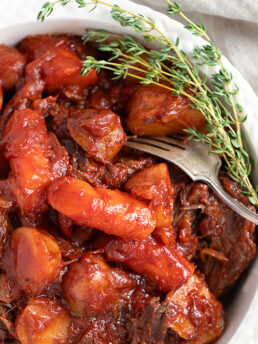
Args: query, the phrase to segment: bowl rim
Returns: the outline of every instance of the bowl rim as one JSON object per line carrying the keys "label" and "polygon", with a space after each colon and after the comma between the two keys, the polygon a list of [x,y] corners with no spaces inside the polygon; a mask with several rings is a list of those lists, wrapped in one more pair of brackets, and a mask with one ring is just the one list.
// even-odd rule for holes
{"label": "bowl rim", "polygon": [[[53,19],[48,19],[43,23],[27,20],[25,16],[20,19],[16,24],[8,25],[8,23],[0,29],[0,43],[15,44],[26,35],[22,32],[32,33],[63,33],[69,31],[72,33],[80,34],[84,32],[85,27],[92,28],[105,28],[111,31],[118,31],[122,33],[128,33],[128,29],[122,27],[117,23],[112,20],[109,10],[103,7],[100,7],[95,10],[96,16],[77,9],[71,11],[71,7],[67,13],[56,14]],[[222,344],[235,344],[239,343],[238,338],[239,332],[243,323],[248,316],[249,308],[258,293],[258,260],[256,259],[249,271],[249,276],[239,292],[238,301],[238,307],[234,303],[231,308],[229,316],[239,312],[239,307],[244,315],[241,317],[233,315],[235,319],[228,324],[222,336],[217,343]],[[192,49],[193,45],[203,43],[202,39],[192,35],[184,29],[182,24],[163,14],[139,4],[134,3],[129,0],[120,0],[119,5],[126,8],[133,6],[137,12],[153,17],[158,25],[175,41],[176,37],[181,35],[181,40],[186,44],[182,47],[186,52]],[[258,105],[257,97],[251,87],[236,68],[234,68],[226,58],[224,58],[226,65],[236,77],[238,85],[240,83],[240,92],[244,101],[251,113],[247,121],[244,126],[247,142],[256,163],[258,166],[258,153],[255,148],[258,146],[258,136],[254,134],[258,123],[254,123],[258,118],[255,118]],[[255,179],[258,179],[258,173],[255,174]],[[140,36],[131,32],[134,36],[138,37]],[[66,30],[72,26],[73,30]]]}

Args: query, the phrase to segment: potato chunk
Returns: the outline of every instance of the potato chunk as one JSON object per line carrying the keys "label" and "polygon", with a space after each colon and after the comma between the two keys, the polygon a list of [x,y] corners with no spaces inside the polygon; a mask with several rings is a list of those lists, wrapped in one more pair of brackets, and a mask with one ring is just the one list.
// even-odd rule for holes
{"label": "potato chunk", "polygon": [[98,229],[108,234],[113,234],[128,239],[144,239],[155,229],[155,216],[144,202],[133,197],[129,194],[118,190],[111,190],[100,187],[93,187],[88,183],[78,179],[70,177],[65,177],[54,182],[48,189],[48,200],[52,207],[71,219],[76,223],[80,225],[84,225]]}
{"label": "potato chunk", "polygon": [[112,268],[107,265],[101,255],[88,253],[84,255],[80,261],[75,262],[69,266],[68,272],[64,275],[63,284],[64,295],[70,310],[74,314],[83,316],[95,316],[115,307],[121,296],[121,292],[133,286],[133,282],[128,273],[119,268]]}
{"label": "potato chunk", "polygon": [[64,344],[67,342],[68,336],[69,316],[65,309],[54,299],[46,297],[43,297],[31,300],[22,312],[18,316],[15,323],[16,332],[19,339],[22,344]]}
{"label": "potato chunk", "polygon": [[163,163],[157,164],[149,168],[144,168],[139,172],[129,179],[125,186],[126,190],[137,196],[151,201],[151,208],[153,208],[156,214],[156,227],[170,226],[172,222],[173,216],[173,190],[167,165]]}
{"label": "potato chunk", "polygon": [[36,228],[20,227],[12,232],[10,240],[7,249],[4,254],[2,259],[3,265],[3,269],[6,271],[7,277],[14,281],[19,287],[19,288],[27,293],[38,294],[59,275],[61,264],[61,253],[59,247],[54,238],[45,232],[39,232]]}
{"label": "potato chunk", "polygon": [[50,181],[66,173],[69,158],[67,152],[58,142],[54,134],[48,133],[43,115],[36,111],[27,110],[18,110],[14,112],[7,124],[3,133],[4,154],[6,159],[10,162],[11,171],[9,178],[12,189],[16,196],[18,205],[20,206],[22,214],[29,214],[40,213],[47,209],[46,194],[46,187]]}
{"label": "potato chunk", "polygon": [[26,59],[15,47],[7,46],[3,44],[0,44],[0,78],[2,85],[3,91],[7,91],[17,86],[21,81],[24,71],[25,67]]}
{"label": "potato chunk", "polygon": [[54,48],[59,47],[72,51],[81,59],[83,59],[87,56],[95,56],[96,54],[95,50],[88,43],[84,44],[80,36],[67,35],[63,34],[64,35],[30,35],[24,38],[19,44],[18,48],[27,58],[30,61],[38,58],[45,54],[48,51]]}
{"label": "potato chunk", "polygon": [[165,300],[168,313],[167,314],[167,324],[173,331],[177,332],[179,336],[187,340],[187,343],[194,344],[201,344],[213,342],[217,338],[220,336],[224,325],[223,316],[223,309],[221,304],[215,298],[201,280],[195,275],[194,275],[182,286],[178,290],[169,292]]}
{"label": "potato chunk", "polygon": [[45,60],[42,66],[42,75],[45,82],[45,88],[47,92],[51,93],[56,91],[63,87],[74,86],[84,89],[88,87],[97,83],[97,72],[92,68],[91,72],[86,76],[79,75],[82,68],[82,61],[71,51],[65,49],[59,48],[55,48],[49,51],[49,58]]}
{"label": "potato chunk", "polygon": [[184,96],[172,96],[170,92],[161,87],[154,85],[150,85],[146,86],[141,86],[133,95],[128,106],[128,120],[127,125],[133,134],[151,136],[169,136],[167,135],[182,133],[182,129],[194,127],[198,129],[202,128],[205,123],[205,119],[201,112],[193,109],[190,105],[189,99]]}
{"label": "potato chunk", "polygon": [[167,292],[171,290],[175,290],[183,285],[194,273],[194,266],[179,254],[177,250],[171,247],[169,248],[162,244],[158,243],[155,239],[150,236],[145,240],[140,241],[136,240],[132,241],[124,241],[120,239],[110,241],[105,248],[105,252],[108,260],[125,264],[135,272],[143,274],[151,281],[156,284],[160,291]]}
{"label": "potato chunk", "polygon": [[67,118],[67,127],[72,137],[88,154],[96,160],[104,163],[112,160],[126,142],[126,135],[121,124],[120,117],[115,114],[111,111],[102,109],[103,110],[87,109],[77,115]]}

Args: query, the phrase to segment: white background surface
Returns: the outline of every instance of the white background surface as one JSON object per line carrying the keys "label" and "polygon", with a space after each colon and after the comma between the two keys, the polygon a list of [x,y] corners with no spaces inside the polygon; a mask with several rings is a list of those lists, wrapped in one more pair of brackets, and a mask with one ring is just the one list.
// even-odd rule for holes
{"label": "white background surface", "polygon": [[[186,9],[190,11],[194,10],[192,17],[200,19],[207,27],[214,39],[226,53],[226,54],[243,73],[258,93],[258,74],[257,70],[258,66],[258,23],[258,0],[241,0],[190,0],[178,1],[185,4]],[[39,0],[30,1],[26,0],[0,0],[0,29],[8,26],[23,22],[35,20],[36,15],[41,5],[45,1]],[[258,293],[246,318],[239,329],[236,338],[230,344],[258,344]],[[51,17],[54,18],[83,18],[83,10],[75,10],[73,5],[65,7],[58,7]],[[250,107],[252,113],[251,116],[257,116],[251,119],[250,129],[251,135],[257,139],[258,135],[257,113],[254,113],[255,99]],[[156,10],[164,2],[161,0],[141,0],[137,1],[142,4],[151,4]],[[231,17],[244,19],[248,18],[249,22],[244,22],[219,17],[209,16],[215,13],[218,15],[225,15],[225,17]],[[248,298],[248,289],[243,288],[243,292]],[[250,31],[253,38],[249,37]],[[197,7],[200,12],[196,13]],[[242,6],[240,11],[238,6]]]}

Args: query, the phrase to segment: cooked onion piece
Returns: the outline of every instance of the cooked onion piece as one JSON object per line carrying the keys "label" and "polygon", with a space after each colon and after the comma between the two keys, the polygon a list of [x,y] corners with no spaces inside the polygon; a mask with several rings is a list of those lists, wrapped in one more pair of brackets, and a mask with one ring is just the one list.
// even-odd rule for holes
{"label": "cooked onion piece", "polygon": [[38,294],[59,275],[61,265],[61,253],[59,247],[54,238],[50,236],[47,232],[39,232],[36,228],[20,227],[12,232],[10,240],[7,249],[4,254],[2,260],[3,268],[6,272],[7,276],[17,284],[19,288],[29,294],[35,295]]}
{"label": "cooked onion piece", "polygon": [[46,297],[41,297],[36,299],[31,300],[22,312],[18,316],[15,323],[16,332],[19,339],[22,344],[63,344],[67,343],[69,322],[69,316],[66,310],[54,299]]}
{"label": "cooked onion piece", "polygon": [[144,202],[135,198],[129,194],[118,190],[111,190],[100,187],[93,187],[89,184],[81,180],[70,177],[65,177],[52,183],[48,190],[48,200],[52,207],[71,219],[76,223],[80,225],[84,225],[101,230],[108,234],[113,234],[128,239],[144,239],[155,229],[155,216]]}
{"label": "cooked onion piece", "polygon": [[119,268],[112,268],[108,266],[101,255],[88,253],[84,255],[81,260],[73,263],[69,266],[68,271],[64,276],[63,283],[64,296],[67,302],[70,311],[74,314],[82,316],[95,316],[103,313],[108,310],[115,308],[121,296],[122,291],[124,292],[133,286],[133,282],[128,273]]}
{"label": "cooked onion piece", "polygon": [[14,300],[14,296],[12,294],[12,289],[10,283],[10,282],[7,278],[5,273],[0,273],[0,301],[4,303],[9,303]]}
{"label": "cooked onion piece", "polygon": [[211,248],[203,248],[200,252],[200,256],[204,263],[206,260],[206,255],[210,256],[227,265],[231,265],[230,264],[229,260],[223,253]]}

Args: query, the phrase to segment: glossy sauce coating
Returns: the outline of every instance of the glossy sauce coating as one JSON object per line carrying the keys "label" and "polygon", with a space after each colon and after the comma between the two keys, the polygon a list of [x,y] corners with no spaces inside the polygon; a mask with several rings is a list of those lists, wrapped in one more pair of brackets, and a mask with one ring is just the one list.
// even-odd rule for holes
{"label": "glossy sauce coating", "polygon": [[58,35],[30,35],[26,37],[18,44],[18,48],[21,53],[25,55],[28,60],[31,61],[40,57],[50,50],[59,47],[66,50],[74,52],[80,59],[84,59],[87,56],[96,56],[96,50],[88,44],[84,44],[81,38],[77,36],[64,34]]}
{"label": "glossy sauce coating", "polygon": [[130,130],[133,134],[151,136],[167,136],[174,134],[183,133],[182,129],[194,127],[198,129],[202,128],[205,124],[205,120],[202,114],[198,111],[191,108],[189,100],[184,96],[180,96],[176,97],[171,95],[171,92],[155,85],[150,85],[146,86],[142,86],[135,92],[128,105],[128,120],[127,124]]}
{"label": "glossy sauce coating", "polygon": [[121,124],[120,118],[111,111],[105,110],[87,109],[78,114],[67,119],[67,128],[73,138],[90,156],[96,160],[104,163],[113,159],[126,142],[126,135]]}
{"label": "glossy sauce coating", "polygon": [[28,303],[24,310],[20,313],[15,322],[16,332],[19,339],[22,344],[65,344],[67,340],[68,336],[69,316],[65,309],[61,306],[57,300],[45,297],[40,297],[42,298],[33,299]]}
{"label": "glossy sauce coating", "polygon": [[3,104],[3,89],[1,85],[0,87],[0,111],[1,111]]}
{"label": "glossy sauce coating", "polygon": [[122,237],[126,239],[144,239],[155,229],[155,217],[147,205],[147,204],[133,197],[129,194],[118,190],[110,190],[100,187],[93,188],[91,185],[81,180],[69,177],[65,177],[51,184],[48,190],[48,200],[52,207],[70,218],[78,224],[85,225],[101,230],[108,234],[114,234]]}
{"label": "glossy sauce coating", "polygon": [[54,134],[50,134],[47,130],[44,118],[39,112],[28,109],[24,110],[16,110],[8,122],[3,133],[4,154],[10,163],[11,171],[9,178],[12,189],[16,196],[18,205],[19,205],[23,214],[40,213],[47,209],[46,191],[46,187],[50,181],[66,173],[68,160],[68,156],[66,152],[56,139]]}
{"label": "glossy sauce coating", "polygon": [[49,51],[50,58],[45,60],[42,66],[42,71],[43,79],[46,85],[46,91],[49,93],[54,92],[62,87],[75,86],[80,89],[84,89],[92,85],[96,84],[97,80],[97,75],[94,69],[85,77],[81,76],[80,72],[82,68],[82,62],[74,53],[62,48],[55,48]]}
{"label": "glossy sauce coating", "polygon": [[143,169],[127,181],[125,188],[133,194],[140,198],[143,198],[152,201],[150,207],[155,211],[156,215],[156,227],[170,226],[172,222],[173,216],[173,188],[171,182],[168,168],[166,164],[162,163],[148,168]]}
{"label": "glossy sauce coating", "polygon": [[61,258],[61,253],[58,245],[55,239],[46,232],[41,232],[34,228],[24,227],[20,227],[13,231],[6,250],[2,259],[3,267],[8,277],[17,284],[19,288],[28,294],[37,295],[43,290],[45,286],[51,283],[59,274],[62,265]]}
{"label": "glossy sauce coating", "polygon": [[117,268],[112,268],[108,266],[102,256],[97,254],[85,254],[80,261],[74,262],[69,268],[63,279],[63,286],[64,296],[68,304],[71,313],[82,316],[96,316],[103,313],[108,310],[116,308],[123,291],[130,290],[134,285],[133,281],[127,273],[123,269]]}
{"label": "glossy sauce coating", "polygon": [[176,249],[167,247],[163,244],[158,243],[154,238],[150,237],[145,240],[139,241],[124,241],[120,239],[110,241],[105,248],[105,253],[109,261],[123,263],[134,271],[143,274],[151,281],[156,284],[159,290],[166,292],[177,289],[185,283],[192,275],[195,269],[193,265],[191,264],[178,253]]}

